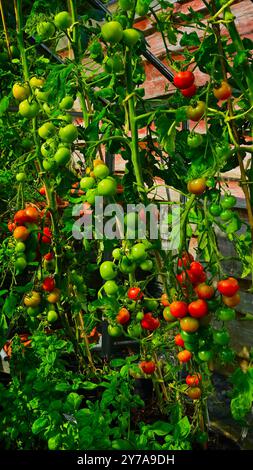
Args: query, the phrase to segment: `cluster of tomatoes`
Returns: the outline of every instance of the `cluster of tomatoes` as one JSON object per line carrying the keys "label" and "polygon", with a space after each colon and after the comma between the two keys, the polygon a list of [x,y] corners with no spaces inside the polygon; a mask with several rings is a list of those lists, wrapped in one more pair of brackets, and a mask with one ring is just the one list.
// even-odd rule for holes
{"label": "cluster of tomatoes", "polygon": [[231,210],[235,207],[236,203],[236,197],[230,194],[225,194],[225,196],[219,201],[220,200],[214,201],[212,201],[209,207],[209,211],[212,216],[216,218],[219,217],[222,222],[229,222],[234,216],[233,210]]}
{"label": "cluster of tomatoes", "polygon": [[197,88],[194,82],[195,82],[195,78],[194,74],[190,71],[181,71],[174,75],[174,78],[173,82],[176,87],[177,88],[181,91],[182,95],[186,97],[191,97],[195,95],[196,93]]}
{"label": "cluster of tomatoes", "polygon": [[[38,135],[44,142],[41,146],[41,154],[43,158],[42,163],[44,170],[48,171],[56,169],[60,166],[65,165],[71,160],[71,144],[77,139],[78,133],[77,129],[72,122],[72,117],[66,113],[60,114],[55,118],[54,122],[58,124],[64,124],[58,129],[52,121],[47,119],[38,129]],[[47,116],[52,111],[47,102],[50,92],[42,90],[45,83],[45,78],[32,77],[28,83],[15,83],[13,87],[13,97],[19,101],[19,113],[24,117],[28,119],[35,118],[41,109]],[[67,95],[60,101],[59,106],[60,110],[65,112],[73,107],[74,100],[72,96]]]}
{"label": "cluster of tomatoes", "polygon": [[85,201],[89,204],[94,206],[96,199],[97,196],[110,197],[114,196],[117,191],[117,183],[115,179],[110,175],[110,171],[108,167],[103,160],[95,159],[93,162],[93,169],[89,169],[88,174],[81,179],[79,185],[79,191],[83,191],[83,194],[85,194]]}

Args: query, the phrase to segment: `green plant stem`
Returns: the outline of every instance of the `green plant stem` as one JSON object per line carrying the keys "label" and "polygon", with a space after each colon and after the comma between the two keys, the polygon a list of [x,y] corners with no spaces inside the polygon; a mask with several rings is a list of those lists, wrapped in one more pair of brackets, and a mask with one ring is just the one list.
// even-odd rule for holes
{"label": "green plant stem", "polygon": [[180,223],[181,224],[180,233],[180,244],[178,250],[179,253],[181,253],[183,249],[186,245],[186,229],[188,218],[189,212],[193,205],[195,200],[196,196],[195,194],[192,194],[186,204],[185,207]]}
{"label": "green plant stem", "polygon": [[22,0],[14,0],[14,8],[16,20],[17,41],[20,52],[23,71],[23,74],[25,81],[29,81],[29,71],[28,64],[26,56],[24,41],[23,37],[22,10]]}
{"label": "green plant stem", "polygon": [[7,26],[6,22],[5,17],[3,6],[2,0],[0,0],[0,9],[2,22],[5,36],[6,43],[9,57],[11,57],[10,42]]}

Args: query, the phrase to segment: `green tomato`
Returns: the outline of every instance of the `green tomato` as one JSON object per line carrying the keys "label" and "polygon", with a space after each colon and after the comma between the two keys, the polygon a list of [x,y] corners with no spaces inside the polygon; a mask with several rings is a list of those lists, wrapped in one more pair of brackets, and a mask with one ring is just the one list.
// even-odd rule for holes
{"label": "green tomato", "polygon": [[83,190],[88,190],[94,187],[95,183],[96,183],[94,178],[92,177],[83,177],[80,181],[80,188]]}
{"label": "green tomato", "polygon": [[209,210],[210,214],[216,217],[220,216],[221,212],[222,212],[222,208],[219,204],[215,203],[213,203],[209,206]]}
{"label": "green tomato", "polygon": [[56,27],[61,30],[65,30],[69,28],[72,24],[72,18],[68,11],[63,11],[59,13],[54,17],[54,22]]}
{"label": "green tomato", "polygon": [[71,114],[64,114],[66,115],[60,114],[62,115],[58,115],[57,118],[59,120],[61,120],[65,122],[72,123],[72,119],[73,121]]}
{"label": "green tomato", "polygon": [[27,314],[31,317],[36,317],[40,312],[40,308],[38,307],[28,307],[27,310]]}
{"label": "green tomato", "polygon": [[114,56],[110,57],[106,57],[104,63],[104,67],[106,72],[109,73],[122,73],[124,70],[124,64],[122,58],[122,56],[118,53],[119,54],[114,54]]}
{"label": "green tomato", "polygon": [[20,113],[22,117],[24,117],[28,119],[33,119],[39,112],[39,106],[37,102],[29,103],[29,101],[27,100],[23,100],[19,105],[19,113]]}
{"label": "green tomato", "polygon": [[129,274],[133,273],[136,269],[137,267],[136,263],[131,261],[130,259],[125,256],[123,256],[119,266],[120,271],[125,274]]}
{"label": "green tomato", "polygon": [[139,338],[141,336],[142,332],[142,328],[140,324],[132,324],[134,325],[130,325],[127,329],[127,331],[130,337],[135,338]]}
{"label": "green tomato", "polygon": [[213,355],[212,351],[210,350],[202,350],[198,352],[198,357],[201,361],[206,362],[210,361],[212,359]]}
{"label": "green tomato", "polygon": [[107,177],[99,182],[97,187],[98,195],[108,197],[113,196],[116,194],[117,186],[116,180],[110,177]]}
{"label": "green tomato", "polygon": [[114,279],[117,275],[117,269],[114,263],[110,261],[104,261],[100,266],[100,274],[102,278],[103,279],[107,281],[110,280]]}
{"label": "green tomato", "polygon": [[211,300],[206,300],[206,301],[208,305],[208,311],[214,311],[218,308],[219,304],[218,300],[216,299],[209,299]]}
{"label": "green tomato", "polygon": [[74,104],[74,100],[72,96],[65,96],[61,101],[59,105],[59,108],[62,110],[67,110],[72,109]]}
{"label": "green tomato", "polygon": [[145,16],[148,13],[149,9],[149,3],[146,2],[142,0],[137,0],[136,9],[136,11],[137,15],[141,16]]}
{"label": "green tomato", "polygon": [[211,188],[215,188],[216,185],[216,181],[214,177],[211,177],[207,179],[206,182],[207,187]]}
{"label": "green tomato", "polygon": [[119,288],[115,281],[111,280],[107,280],[109,281],[106,281],[103,287],[104,287],[104,290],[107,295],[117,295]]}
{"label": "green tomato", "polygon": [[26,246],[25,243],[21,242],[17,242],[17,243],[15,247],[15,251],[18,253],[22,253],[26,250]]}
{"label": "green tomato", "polygon": [[89,204],[94,205],[96,201],[96,196],[97,198],[98,194],[97,188],[93,188],[95,189],[91,189],[87,190],[86,196],[86,200]]}
{"label": "green tomato", "polygon": [[108,325],[108,326],[107,330],[109,335],[113,337],[118,337],[122,335],[123,331],[123,329],[121,325]]}
{"label": "green tomato", "polygon": [[15,261],[14,263],[15,269],[19,271],[20,272],[21,272],[26,268],[27,264],[26,258],[23,256],[19,256]]}
{"label": "green tomato", "polygon": [[197,342],[199,338],[199,337],[197,332],[189,333],[185,331],[181,330],[183,331],[180,331],[181,338],[182,338],[184,342],[192,344]]}
{"label": "green tomato", "polygon": [[53,323],[57,321],[58,317],[58,315],[56,311],[52,310],[50,310],[49,312],[48,310],[47,318],[48,322]]}
{"label": "green tomato", "polygon": [[194,149],[200,146],[203,142],[203,138],[201,134],[195,133],[193,132],[189,134],[187,138],[187,143],[190,148],[194,148]]}
{"label": "green tomato", "polygon": [[112,251],[112,255],[115,260],[120,260],[122,257],[122,252],[120,248],[116,248]]}
{"label": "green tomato", "polygon": [[220,307],[216,313],[217,315],[218,320],[223,321],[230,321],[235,319],[236,315],[235,310],[229,307]]}
{"label": "green tomato", "polygon": [[226,195],[221,201],[222,208],[225,209],[229,209],[233,208],[236,204],[237,200],[235,196],[231,195]]}
{"label": "green tomato", "polygon": [[42,91],[38,88],[36,88],[34,93],[35,93],[36,98],[40,101],[45,102],[47,102],[49,98],[50,94],[50,91],[44,91],[44,92]]}
{"label": "green tomato", "polygon": [[222,329],[223,330],[214,330],[213,334],[214,342],[215,343],[221,345],[226,345],[228,344],[230,340],[230,336],[228,332],[226,330]]}
{"label": "green tomato", "polygon": [[24,182],[26,179],[26,173],[22,172],[18,173],[16,175],[16,180],[19,182]]}
{"label": "green tomato", "polygon": [[184,348],[189,351],[196,351],[198,348],[198,344],[196,343],[189,343],[184,341]]}
{"label": "green tomato", "polygon": [[109,42],[113,44],[120,42],[123,36],[123,29],[120,23],[116,21],[111,21],[104,24],[101,29],[101,34],[103,39],[107,42]]}
{"label": "green tomato", "polygon": [[57,165],[62,166],[60,165],[65,165],[69,162],[71,157],[71,153],[69,149],[65,147],[61,147],[63,148],[58,148],[54,156],[54,161],[55,161]]}
{"label": "green tomato", "polygon": [[130,48],[131,48],[136,45],[136,44],[139,40],[141,36],[141,34],[139,30],[132,28],[128,28],[130,29],[125,29],[123,32],[123,40],[126,45]]}
{"label": "green tomato", "polygon": [[55,153],[56,149],[56,144],[54,139],[52,138],[45,141],[41,146],[40,150],[43,157],[47,158],[51,156]]}
{"label": "green tomato", "polygon": [[99,164],[94,168],[93,172],[96,178],[103,179],[109,176],[110,171],[109,170],[108,166],[104,164]]}
{"label": "green tomato", "polygon": [[38,129],[38,133],[41,138],[45,140],[48,139],[54,135],[55,131],[56,130],[54,124],[50,122],[46,122]]}
{"label": "green tomato", "polygon": [[59,130],[59,136],[62,142],[68,143],[72,143],[73,142],[77,139],[78,135],[78,131],[76,127],[72,124],[69,124]]}
{"label": "green tomato", "polygon": [[134,6],[134,1],[132,0],[119,0],[119,5],[122,10],[127,11],[132,10]]}
{"label": "green tomato", "polygon": [[131,249],[131,258],[138,263],[140,263],[145,260],[146,260],[147,256],[146,249],[145,245],[142,243],[136,243]]}
{"label": "green tomato", "polygon": [[230,209],[226,209],[221,212],[220,217],[222,221],[227,221],[231,220],[232,216],[233,218],[233,213]]}
{"label": "green tomato", "polygon": [[55,27],[53,23],[51,22],[46,21],[39,23],[37,26],[37,32],[40,37],[44,40],[46,40],[54,36],[55,32]]}
{"label": "green tomato", "polygon": [[144,317],[144,313],[142,311],[138,311],[140,312],[137,312],[136,316],[136,320],[139,321],[141,321]]}
{"label": "green tomato", "polygon": [[152,271],[153,267],[153,261],[151,260],[147,260],[143,261],[140,265],[140,268],[144,271]]}
{"label": "green tomato", "polygon": [[56,162],[52,159],[45,159],[42,161],[42,165],[45,170],[46,171],[50,171],[55,169],[56,167]]}

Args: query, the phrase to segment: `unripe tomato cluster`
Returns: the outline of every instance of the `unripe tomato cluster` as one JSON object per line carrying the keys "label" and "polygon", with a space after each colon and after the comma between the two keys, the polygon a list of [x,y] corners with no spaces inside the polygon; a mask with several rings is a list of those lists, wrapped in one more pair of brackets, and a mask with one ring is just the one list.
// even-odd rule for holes
{"label": "unripe tomato cluster", "polygon": [[89,173],[85,176],[81,178],[80,183],[80,190],[84,192],[84,200],[91,205],[95,204],[97,196],[101,196],[107,198],[115,196],[117,191],[117,183],[115,179],[110,174],[109,168],[103,161],[98,159],[93,162],[93,170],[89,169]]}

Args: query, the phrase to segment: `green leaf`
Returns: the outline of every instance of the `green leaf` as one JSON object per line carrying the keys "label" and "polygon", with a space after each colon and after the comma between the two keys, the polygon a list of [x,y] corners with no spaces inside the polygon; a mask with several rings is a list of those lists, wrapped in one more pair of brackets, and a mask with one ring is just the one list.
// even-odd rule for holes
{"label": "green leaf", "polygon": [[97,388],[98,386],[99,388],[99,384],[93,383],[94,382],[85,381],[80,384],[80,387],[87,390],[93,390]]}
{"label": "green leaf", "polygon": [[164,436],[168,434],[172,431],[173,427],[170,423],[168,423],[161,421],[156,421],[151,427],[154,433],[160,436]]}
{"label": "green leaf", "polygon": [[0,116],[1,116],[5,113],[8,108],[10,99],[8,98],[10,97],[6,96],[2,98],[0,102]]}
{"label": "green leaf", "polygon": [[82,400],[82,397],[76,393],[72,392],[67,397],[66,401],[64,405],[64,409],[65,409],[72,412],[77,410],[81,404]]}
{"label": "green leaf", "polygon": [[200,42],[200,40],[196,32],[195,31],[190,33],[185,32],[182,37],[180,41],[180,45],[183,46],[199,46]]}
{"label": "green leaf", "polygon": [[16,296],[11,292],[10,294],[5,300],[3,307],[3,313],[5,313],[8,318],[11,318],[15,312],[17,303],[17,296]]}
{"label": "green leaf", "polygon": [[175,440],[180,440],[178,439],[186,438],[189,434],[191,429],[191,425],[190,424],[187,416],[186,416],[183,418],[176,424],[174,432],[174,436]]}
{"label": "green leaf", "polygon": [[120,367],[124,365],[125,365],[126,361],[125,359],[114,359],[110,361],[110,366],[113,367]]}
{"label": "green leaf", "polygon": [[237,68],[241,67],[247,60],[247,51],[243,50],[241,51],[237,51],[237,52],[234,58],[234,67]]}
{"label": "green leaf", "polygon": [[112,442],[112,449],[115,450],[133,450],[134,448],[129,441],[122,439],[117,439],[113,441]]}
{"label": "green leaf", "polygon": [[56,384],[55,389],[56,391],[65,392],[71,390],[71,385],[67,383],[63,383],[65,382]]}
{"label": "green leaf", "polygon": [[34,422],[32,426],[32,433],[36,435],[43,431],[49,424],[48,418],[46,417],[41,417],[34,421]]}

